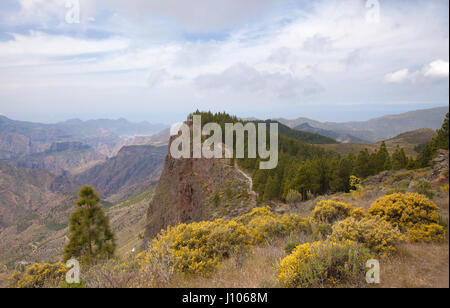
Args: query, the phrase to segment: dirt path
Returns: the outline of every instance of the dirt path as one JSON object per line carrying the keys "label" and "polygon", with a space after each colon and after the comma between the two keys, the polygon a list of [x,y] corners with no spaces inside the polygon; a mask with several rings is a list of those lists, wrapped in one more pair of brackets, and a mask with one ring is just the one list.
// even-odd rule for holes
{"label": "dirt path", "polygon": [[257,193],[254,191],[253,190],[253,181],[251,177],[238,167],[237,161],[236,160],[234,165],[236,170],[240,173],[246,178],[249,183],[248,193],[253,196],[257,197]]}

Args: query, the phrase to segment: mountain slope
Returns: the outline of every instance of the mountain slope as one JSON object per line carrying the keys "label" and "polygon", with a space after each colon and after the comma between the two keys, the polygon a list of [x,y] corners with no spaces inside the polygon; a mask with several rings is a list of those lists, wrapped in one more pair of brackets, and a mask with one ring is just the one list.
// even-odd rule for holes
{"label": "mountain slope", "polygon": [[[338,142],[334,139],[328,137],[315,132],[310,132],[292,129],[289,127],[281,123],[279,123],[279,133],[288,137],[293,138],[297,140],[305,143],[314,144],[334,144]],[[267,121],[265,122],[269,122],[271,121]]]}
{"label": "mountain slope", "polygon": [[15,163],[18,167],[37,169],[44,169],[56,175],[75,174],[88,169],[96,164],[106,160],[106,156],[97,152],[90,146],[77,142],[63,142],[59,143],[55,143],[47,150],[43,152],[30,154],[22,157],[16,160]]}
{"label": "mountain slope", "polygon": [[[409,156],[415,157],[419,154],[416,150],[417,147],[428,143],[436,135],[436,131],[430,129],[424,128],[426,129],[419,129],[414,131],[408,132],[403,133],[393,138],[384,141],[390,154],[394,152],[397,145],[404,149],[406,154]],[[353,150],[354,153],[357,153],[362,150],[366,148],[370,151],[376,150],[381,146],[381,142],[371,144],[357,143],[345,143],[337,144],[323,145],[324,148],[338,152],[342,155],[346,155],[348,153]]]}
{"label": "mountain slope", "polygon": [[324,129],[312,127],[309,123],[304,123],[293,128],[295,130],[313,133],[328,137],[339,142],[344,143],[351,143],[353,142],[364,143],[364,140],[361,139],[348,134],[340,133]]}
{"label": "mountain slope", "polygon": [[116,156],[101,164],[99,164],[88,170],[75,176],[75,181],[83,185],[90,185],[94,186],[104,199],[114,202],[126,199],[131,196],[142,192],[146,190],[157,182],[161,173],[164,160],[167,151],[167,147],[141,146],[128,146],[122,148]]}
{"label": "mountain slope", "polygon": [[305,118],[300,118],[295,120],[277,119],[276,120],[291,127],[296,127],[302,124],[306,123],[313,127],[335,132],[341,134],[348,134],[367,142],[376,142],[394,137],[399,134],[423,128],[430,128],[435,130],[440,128],[442,124],[446,114],[449,110],[449,106],[436,108],[412,111],[406,113],[394,115],[389,115],[365,121],[357,121],[342,123],[327,122],[323,123]]}

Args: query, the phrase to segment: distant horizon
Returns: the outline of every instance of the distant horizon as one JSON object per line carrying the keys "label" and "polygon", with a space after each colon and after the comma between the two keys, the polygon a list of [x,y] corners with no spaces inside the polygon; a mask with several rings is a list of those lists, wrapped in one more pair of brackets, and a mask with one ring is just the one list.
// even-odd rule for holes
{"label": "distant horizon", "polygon": [[[288,116],[259,117],[254,115],[248,115],[244,116],[223,110],[213,111],[211,112],[224,112],[242,119],[251,118],[256,118],[260,120],[278,119],[291,120],[295,120],[301,118],[305,118],[324,123],[328,122],[333,123],[362,122],[386,116],[403,114],[409,112],[441,108],[445,108],[449,109],[450,105],[436,105],[436,106],[412,108],[405,108],[395,111],[381,111],[377,114],[372,116],[368,115],[364,118],[353,119],[340,121],[336,120],[322,120],[313,116],[301,114],[292,118],[292,114]],[[191,111],[186,113],[182,119],[166,122],[161,121],[159,122],[151,121],[145,118],[140,120],[132,117],[128,117],[124,115],[120,115],[116,117],[92,116],[61,118],[61,120],[51,121],[37,121],[32,119],[30,120],[26,117],[20,118],[9,116],[6,114],[0,112],[0,116],[4,116],[11,120],[18,121],[51,125],[65,122],[78,120],[83,122],[92,121],[110,120],[112,121],[125,120],[131,123],[139,124],[145,122],[152,125],[161,125],[169,128],[172,124],[184,121],[188,114],[196,110]],[[384,107],[384,105],[378,105],[378,107]],[[396,105],[396,107],[402,107],[402,105]],[[209,110],[199,110],[202,111],[211,111]],[[329,109],[328,112],[333,113]],[[356,106],[350,106],[353,108]]]}

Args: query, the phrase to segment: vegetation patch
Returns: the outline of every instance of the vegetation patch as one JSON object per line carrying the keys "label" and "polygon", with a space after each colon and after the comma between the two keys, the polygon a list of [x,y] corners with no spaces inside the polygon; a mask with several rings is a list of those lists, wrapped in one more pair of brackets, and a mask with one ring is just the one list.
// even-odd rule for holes
{"label": "vegetation patch", "polygon": [[425,196],[417,193],[409,193],[405,194],[397,193],[380,198],[373,203],[369,210],[369,214],[380,217],[384,219],[395,226],[397,226],[403,231],[419,224],[424,224],[426,225],[434,223],[438,223],[439,219],[438,210],[439,208]]}
{"label": "vegetation patch", "polygon": [[354,243],[339,243],[328,241],[318,241],[320,242],[308,243],[296,247],[291,254],[282,260],[278,268],[278,280],[281,286],[290,288],[323,287],[331,287],[344,284],[354,285],[362,282],[365,272],[365,263],[370,257],[369,252],[364,248]]}
{"label": "vegetation patch", "polygon": [[358,220],[351,217],[343,221],[339,222],[334,225],[330,240],[338,242],[352,241],[360,244],[366,247],[376,254],[387,255],[396,251],[396,245],[400,243],[403,239],[402,235],[398,228],[394,227],[389,223],[382,219],[377,217],[366,217]]}

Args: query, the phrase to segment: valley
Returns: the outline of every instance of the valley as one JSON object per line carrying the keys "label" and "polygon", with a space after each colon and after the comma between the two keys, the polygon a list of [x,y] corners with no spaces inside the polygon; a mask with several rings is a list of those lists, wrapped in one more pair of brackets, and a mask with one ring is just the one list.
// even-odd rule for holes
{"label": "valley", "polygon": [[[74,208],[79,188],[83,185],[92,185],[101,196],[102,206],[107,214],[116,238],[118,258],[133,258],[153,241],[160,231],[172,226],[209,221],[239,219],[262,206],[269,206],[276,215],[296,214],[309,219],[312,209],[322,200],[333,200],[355,205],[367,211],[375,200],[387,194],[415,192],[420,191],[417,184],[424,180],[432,185],[433,200],[440,208],[440,219],[448,224],[448,194],[440,190],[448,179],[448,152],[441,160],[445,165],[433,165],[420,171],[387,170],[363,180],[356,191],[346,189],[350,174],[338,173],[343,185],[330,181],[328,188],[302,188],[299,176],[304,175],[306,182],[313,183],[314,175],[296,174],[292,164],[312,161],[318,156],[327,157],[330,164],[342,154],[342,164],[351,151],[357,154],[365,149],[377,154],[385,144],[388,155],[392,156],[397,148],[403,148],[408,157],[415,158],[424,146],[438,136],[435,130],[427,128],[404,132],[383,142],[368,143],[340,142],[331,138],[336,135],[321,136],[318,130],[303,132],[280,125],[281,165],[273,171],[262,173],[255,169],[258,161],[231,159],[174,159],[168,152],[173,136],[169,138],[167,129],[153,135],[127,138],[108,145],[104,143],[95,145],[67,138],[71,141],[57,141],[52,137],[32,139],[27,147],[12,147],[9,141],[0,146],[5,149],[0,167],[0,281],[6,286],[8,276],[15,270],[22,270],[34,263],[54,263],[61,260],[63,249],[69,238],[68,218]],[[180,277],[164,286],[211,286],[222,287],[253,286],[278,286],[273,276],[265,277],[245,271],[237,274],[228,262],[224,261],[229,273],[219,271],[214,282],[202,278],[186,281]],[[270,246],[257,246],[243,261],[246,267],[255,262],[250,271],[258,271],[258,266],[265,267],[273,262],[275,256],[282,257],[283,247],[293,240],[310,242],[312,237],[293,233],[275,238]],[[37,138],[30,130],[37,129],[40,135],[58,135],[51,126],[48,134],[39,125],[20,123],[19,128],[12,128],[13,121],[9,121],[7,132],[27,130],[26,138]],[[422,255],[415,244],[401,247],[407,253]],[[448,247],[448,243],[432,247],[440,255]],[[418,286],[414,282],[405,278],[404,285]],[[253,282],[239,275],[255,275]],[[448,280],[441,279],[438,285],[448,284]],[[392,266],[398,261],[392,260],[385,266]],[[102,151],[102,147],[108,147],[109,155]],[[291,196],[293,190],[297,190],[297,198]],[[426,280],[425,285],[436,285],[431,281]],[[402,286],[393,281],[388,286]],[[420,265],[416,264],[413,270],[420,271]]]}

